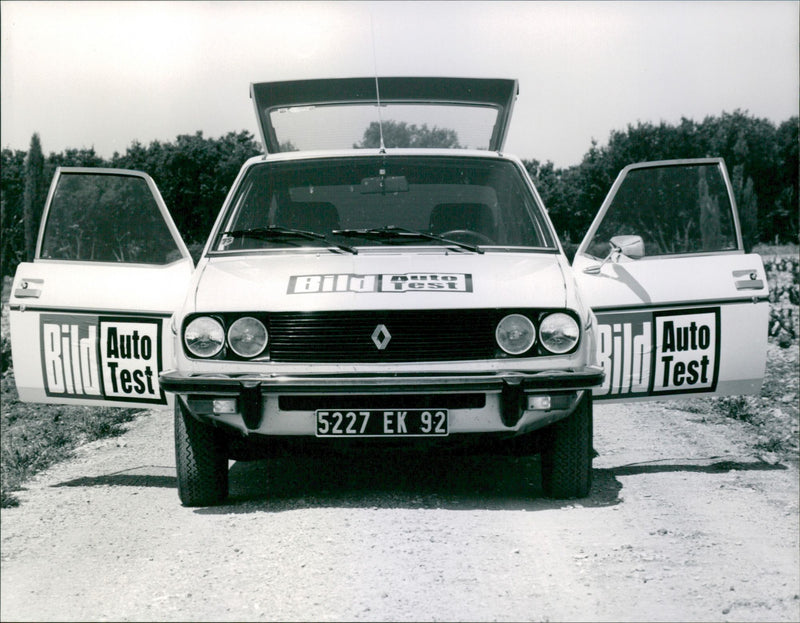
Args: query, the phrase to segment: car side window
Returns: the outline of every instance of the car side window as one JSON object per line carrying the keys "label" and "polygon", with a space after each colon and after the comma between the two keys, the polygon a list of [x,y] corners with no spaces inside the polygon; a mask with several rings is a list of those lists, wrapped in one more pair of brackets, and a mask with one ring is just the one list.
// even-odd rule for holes
{"label": "car side window", "polygon": [[102,262],[152,264],[163,265],[181,258],[181,252],[171,234],[157,203],[145,179],[134,175],[95,173],[65,173],[60,176],[49,207],[39,257],[45,259]]}
{"label": "car side window", "polygon": [[738,246],[731,198],[720,165],[714,163],[688,166],[655,166],[629,170],[614,194],[602,221],[587,248],[587,254],[601,259],[609,253],[611,237],[623,235],[637,235],[642,238],[646,257],[670,255],[720,252],[736,250]]}

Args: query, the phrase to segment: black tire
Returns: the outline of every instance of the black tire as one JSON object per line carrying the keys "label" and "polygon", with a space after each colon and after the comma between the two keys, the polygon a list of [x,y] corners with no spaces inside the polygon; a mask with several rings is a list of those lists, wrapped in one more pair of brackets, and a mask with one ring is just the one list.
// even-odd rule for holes
{"label": "black tire", "polygon": [[542,484],[546,496],[557,499],[585,498],[590,492],[592,480],[593,439],[593,411],[591,394],[587,391],[574,412],[566,418],[557,422],[549,427],[541,455],[542,469]]}
{"label": "black tire", "polygon": [[219,431],[209,425],[201,423],[189,414],[180,400],[176,398],[174,419],[176,464],[179,496],[184,506],[194,507],[215,505],[224,501],[228,494],[228,461],[224,451],[224,443]]}

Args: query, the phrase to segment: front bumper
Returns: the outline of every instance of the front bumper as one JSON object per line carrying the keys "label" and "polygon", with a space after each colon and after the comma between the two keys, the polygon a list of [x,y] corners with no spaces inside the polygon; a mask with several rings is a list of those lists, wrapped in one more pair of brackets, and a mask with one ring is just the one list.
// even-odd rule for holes
{"label": "front bumper", "polygon": [[[224,375],[204,374],[188,375],[172,370],[159,376],[162,389],[180,395],[193,415],[199,419],[238,430],[244,434],[283,435],[315,435],[315,409],[337,407],[345,398],[358,404],[402,404],[428,403],[433,399],[453,406],[449,408],[451,416],[450,433],[502,433],[517,434],[535,430],[569,415],[584,392],[603,382],[604,374],[601,368],[588,366],[576,369],[529,372],[510,371],[487,373],[419,374],[413,373],[391,374]],[[529,398],[534,395],[551,396],[549,408],[531,409]],[[214,405],[226,398],[235,398],[236,409],[217,412]]]}

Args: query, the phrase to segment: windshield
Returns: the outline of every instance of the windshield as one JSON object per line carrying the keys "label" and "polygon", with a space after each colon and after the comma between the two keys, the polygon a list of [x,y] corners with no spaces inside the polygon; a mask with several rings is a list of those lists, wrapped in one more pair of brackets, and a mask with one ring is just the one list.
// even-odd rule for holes
{"label": "windshield", "polygon": [[[448,246],[461,251],[504,248],[557,249],[542,213],[516,165],[508,161],[480,158],[429,156],[370,156],[275,162],[252,165],[241,182],[211,249],[218,252],[352,245],[358,247],[395,246]],[[282,229],[264,236],[264,230]]]}

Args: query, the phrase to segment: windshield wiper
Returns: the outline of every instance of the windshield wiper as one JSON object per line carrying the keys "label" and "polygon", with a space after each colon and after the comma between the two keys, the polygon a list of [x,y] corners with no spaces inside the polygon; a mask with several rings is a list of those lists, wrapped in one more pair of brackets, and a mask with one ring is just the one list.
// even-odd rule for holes
{"label": "windshield wiper", "polygon": [[247,237],[264,240],[270,240],[299,238],[308,240],[323,241],[328,247],[335,248],[354,254],[358,253],[357,249],[330,241],[325,235],[314,232],[276,226],[263,227],[228,231],[222,232],[221,236],[228,236],[232,238],[240,238]]}
{"label": "windshield wiper", "polygon": [[382,239],[386,239],[429,240],[443,243],[480,254],[485,253],[479,246],[452,240],[435,234],[405,229],[397,226],[387,226],[379,228],[353,229],[333,230],[331,233],[335,235],[347,237],[358,237]]}

